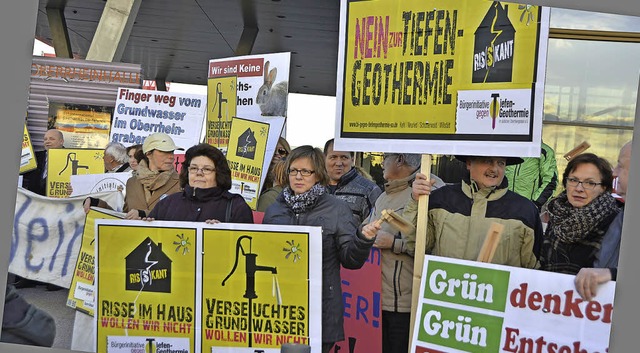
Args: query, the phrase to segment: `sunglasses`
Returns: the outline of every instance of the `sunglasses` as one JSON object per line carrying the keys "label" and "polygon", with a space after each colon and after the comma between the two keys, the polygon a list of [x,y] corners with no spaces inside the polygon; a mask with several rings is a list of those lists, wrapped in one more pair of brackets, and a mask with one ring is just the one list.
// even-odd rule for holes
{"label": "sunglasses", "polygon": [[282,156],[287,156],[289,153],[285,150],[286,149],[281,148],[277,149],[277,153]]}

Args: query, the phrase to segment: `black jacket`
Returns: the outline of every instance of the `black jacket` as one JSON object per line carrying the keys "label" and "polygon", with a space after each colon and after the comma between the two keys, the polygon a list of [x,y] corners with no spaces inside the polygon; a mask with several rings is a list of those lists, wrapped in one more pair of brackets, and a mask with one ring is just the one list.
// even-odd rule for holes
{"label": "black jacket", "polygon": [[44,170],[47,151],[41,151],[35,152],[35,156],[36,160],[37,168],[23,174],[23,182],[22,187],[39,195],[46,196],[46,177],[44,180],[42,177]]}
{"label": "black jacket", "polygon": [[314,207],[306,213],[296,214],[287,205],[281,193],[274,203],[267,208],[263,223],[268,224],[322,226],[322,253],[323,257],[322,270],[322,341],[326,343],[344,340],[343,319],[343,304],[341,286],[340,265],[348,269],[359,269],[367,259],[374,240],[367,240],[360,232],[349,207],[346,203],[329,194],[324,194],[319,197]]}
{"label": "black jacket", "polygon": [[[252,211],[245,201],[242,196],[225,191],[217,187],[202,189],[204,188],[194,188],[187,185],[183,191],[171,194],[158,202],[148,216],[157,220],[178,221],[194,221],[203,222],[209,219],[215,219],[221,222],[240,223],[253,223],[253,215]],[[230,218],[226,220],[227,207],[230,203]]]}

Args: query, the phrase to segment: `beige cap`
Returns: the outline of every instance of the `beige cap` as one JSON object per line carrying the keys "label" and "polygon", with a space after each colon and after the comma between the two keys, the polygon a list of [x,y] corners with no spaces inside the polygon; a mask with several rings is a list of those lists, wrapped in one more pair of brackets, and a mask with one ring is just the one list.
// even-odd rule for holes
{"label": "beige cap", "polygon": [[145,138],[143,144],[142,149],[145,154],[150,151],[155,150],[166,152],[170,152],[176,150],[185,150],[176,146],[174,142],[168,134],[162,133],[154,133]]}

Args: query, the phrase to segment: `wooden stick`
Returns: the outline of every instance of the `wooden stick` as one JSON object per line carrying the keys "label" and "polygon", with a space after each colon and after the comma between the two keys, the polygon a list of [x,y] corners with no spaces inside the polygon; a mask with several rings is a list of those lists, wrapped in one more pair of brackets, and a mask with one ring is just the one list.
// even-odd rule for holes
{"label": "wooden stick", "polygon": [[569,161],[577,155],[583,152],[592,146],[586,141],[584,141],[570,151],[566,153],[563,157],[568,161]]}
{"label": "wooden stick", "polygon": [[403,218],[391,209],[382,210],[380,220],[388,223],[390,226],[399,231],[406,234],[415,231],[415,227],[408,221]]}
{"label": "wooden stick", "polygon": [[[429,195],[421,195],[418,200],[418,205],[416,231],[415,239],[416,239],[414,258],[414,266],[412,292],[412,300],[410,321],[409,344],[409,353],[411,353],[411,344],[413,337],[414,323],[416,319],[416,312],[418,307],[420,287],[424,262],[426,248],[426,244],[428,213],[428,209]],[[428,181],[430,180],[431,158],[430,154],[422,155],[420,173],[426,175]]]}
{"label": "wooden stick", "polygon": [[488,231],[482,247],[478,256],[477,261],[487,263],[491,263],[496,251],[501,235],[504,230],[504,225],[494,222],[493,221]]}

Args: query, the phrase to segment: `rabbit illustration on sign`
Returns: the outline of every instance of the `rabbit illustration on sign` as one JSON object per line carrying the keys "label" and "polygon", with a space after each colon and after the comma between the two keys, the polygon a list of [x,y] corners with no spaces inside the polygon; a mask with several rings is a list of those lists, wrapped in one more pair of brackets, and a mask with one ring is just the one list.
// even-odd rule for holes
{"label": "rabbit illustration on sign", "polygon": [[256,98],[256,102],[259,106],[263,116],[286,116],[288,89],[288,81],[281,81],[274,85],[274,83],[277,73],[277,68],[273,68],[269,71],[269,61],[266,61],[264,65],[264,84],[259,88],[258,93]]}

